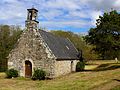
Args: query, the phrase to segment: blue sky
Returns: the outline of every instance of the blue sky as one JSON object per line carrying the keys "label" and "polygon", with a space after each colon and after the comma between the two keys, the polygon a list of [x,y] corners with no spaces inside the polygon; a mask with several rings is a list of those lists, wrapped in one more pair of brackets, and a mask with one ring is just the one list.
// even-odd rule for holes
{"label": "blue sky", "polygon": [[91,27],[95,27],[96,19],[98,19],[99,15],[101,15],[104,13],[102,12],[107,12],[111,10],[111,8],[115,9],[119,11],[120,9],[120,0],[0,0],[0,24],[19,25],[23,27],[24,27],[25,22],[27,14],[27,9],[32,7],[33,6],[39,10],[39,14],[38,19],[40,23],[39,26],[47,29],[48,30],[68,30],[73,32],[86,34]]}

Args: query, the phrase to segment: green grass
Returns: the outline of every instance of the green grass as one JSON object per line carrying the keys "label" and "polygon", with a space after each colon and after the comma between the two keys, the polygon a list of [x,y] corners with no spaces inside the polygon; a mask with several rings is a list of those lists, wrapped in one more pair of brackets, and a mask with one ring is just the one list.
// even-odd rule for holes
{"label": "green grass", "polygon": [[110,90],[120,90],[120,86],[117,86],[112,89]]}
{"label": "green grass", "polygon": [[[0,90],[28,90],[26,89],[31,90],[92,90],[94,88],[103,87],[105,85],[109,85],[109,83],[111,83],[120,78],[120,67],[119,69],[120,63],[116,63],[113,61],[95,61],[93,62],[88,62],[85,68],[86,68],[87,71],[74,73],[68,75],[62,76],[52,80],[36,81],[32,81],[32,80],[21,77],[17,78],[9,79],[5,79],[5,75],[4,73],[0,73]],[[113,89],[111,90],[119,90],[119,86],[117,87],[113,87]]]}

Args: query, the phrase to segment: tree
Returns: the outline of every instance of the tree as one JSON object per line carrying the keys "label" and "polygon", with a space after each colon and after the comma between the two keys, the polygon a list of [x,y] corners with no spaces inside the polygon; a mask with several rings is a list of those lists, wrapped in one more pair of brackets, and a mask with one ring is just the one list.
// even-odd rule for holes
{"label": "tree", "polygon": [[95,20],[97,21],[96,26],[96,28],[92,28],[90,29],[88,34],[85,38],[86,42],[90,44],[95,46],[93,50],[99,54],[102,59],[113,59],[117,57],[118,58],[120,58],[120,14],[118,14],[116,10],[114,10],[108,13],[104,13],[103,16],[99,16],[99,19]]}
{"label": "tree", "polygon": [[22,32],[19,26],[14,26],[4,25],[0,25],[0,71],[5,71],[7,67],[7,57],[12,48],[14,48],[14,46],[20,36],[21,32]]}

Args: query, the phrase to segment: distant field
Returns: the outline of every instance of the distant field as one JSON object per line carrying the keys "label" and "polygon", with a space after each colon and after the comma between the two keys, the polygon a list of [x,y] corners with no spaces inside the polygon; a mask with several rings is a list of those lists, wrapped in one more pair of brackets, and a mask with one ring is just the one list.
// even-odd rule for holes
{"label": "distant field", "polygon": [[118,63],[117,63],[114,61],[91,61],[87,63],[86,67],[86,71],[82,72],[79,72],[70,74],[63,76],[60,77],[52,80],[38,81],[33,81],[29,79],[23,78],[22,77],[10,79],[5,79],[5,75],[4,73],[0,73],[0,90],[120,90],[120,62]]}

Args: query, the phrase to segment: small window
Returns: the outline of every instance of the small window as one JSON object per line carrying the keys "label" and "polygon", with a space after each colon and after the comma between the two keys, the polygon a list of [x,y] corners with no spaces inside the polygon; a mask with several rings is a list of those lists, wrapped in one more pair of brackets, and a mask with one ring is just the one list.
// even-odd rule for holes
{"label": "small window", "polygon": [[67,46],[66,47],[69,51],[69,47]]}

